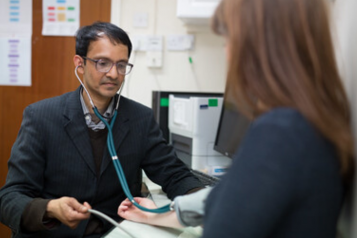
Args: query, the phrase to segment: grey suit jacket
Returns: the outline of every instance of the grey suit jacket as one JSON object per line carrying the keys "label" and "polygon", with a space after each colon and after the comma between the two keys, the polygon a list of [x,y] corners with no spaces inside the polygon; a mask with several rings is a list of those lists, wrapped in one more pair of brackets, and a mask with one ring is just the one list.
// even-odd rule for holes
{"label": "grey suit jacket", "polygon": [[[8,163],[9,168],[5,186],[0,191],[0,221],[12,229],[14,237],[82,237],[88,221],[82,221],[74,231],[62,224],[58,229],[41,231],[29,234],[21,230],[21,216],[27,204],[35,198],[55,199],[64,196],[75,197],[80,203],[87,201],[96,209],[118,220],[117,207],[125,197],[107,149],[104,153],[100,175],[96,177],[96,170],[92,152],[90,140],[79,98],[80,88],[60,96],[40,101],[29,106],[24,111],[22,124]],[[171,199],[178,195],[184,194],[191,189],[203,186],[198,180],[192,176],[188,169],[176,156],[172,147],[167,145],[150,109],[131,100],[121,97],[118,113],[113,130],[114,141],[119,159],[121,163],[130,189],[133,196],[139,196],[141,188],[141,167],[150,179],[161,186]],[[104,230],[110,229],[110,224],[104,222]]]}

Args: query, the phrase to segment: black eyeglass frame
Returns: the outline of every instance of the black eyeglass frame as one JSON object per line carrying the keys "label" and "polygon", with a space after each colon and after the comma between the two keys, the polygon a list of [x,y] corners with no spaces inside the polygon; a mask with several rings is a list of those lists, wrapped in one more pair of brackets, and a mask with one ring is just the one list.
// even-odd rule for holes
{"label": "black eyeglass frame", "polygon": [[[94,59],[84,56],[80,56],[85,60],[87,59],[95,63],[95,67],[98,72],[107,73],[111,70],[114,65],[116,65],[118,74],[124,75],[128,75],[131,72],[134,65],[130,63],[122,61],[116,62],[116,63],[109,60],[108,61],[112,63],[111,67],[106,71],[102,71],[98,70],[98,62],[104,59]],[[130,70],[126,71],[126,73],[124,73],[120,72],[120,70],[118,66],[120,64],[124,64],[127,66],[124,68],[130,67]]]}

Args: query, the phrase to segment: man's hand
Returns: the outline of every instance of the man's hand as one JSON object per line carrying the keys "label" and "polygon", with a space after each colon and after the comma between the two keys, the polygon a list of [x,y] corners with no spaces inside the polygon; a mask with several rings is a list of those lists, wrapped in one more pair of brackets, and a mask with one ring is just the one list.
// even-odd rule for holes
{"label": "man's hand", "polygon": [[61,198],[52,200],[48,203],[47,208],[47,216],[50,218],[56,218],[64,224],[70,227],[71,229],[75,229],[81,221],[89,218],[91,214],[87,212],[91,207],[86,201],[82,204],[78,202],[75,198],[67,197],[63,197]]}

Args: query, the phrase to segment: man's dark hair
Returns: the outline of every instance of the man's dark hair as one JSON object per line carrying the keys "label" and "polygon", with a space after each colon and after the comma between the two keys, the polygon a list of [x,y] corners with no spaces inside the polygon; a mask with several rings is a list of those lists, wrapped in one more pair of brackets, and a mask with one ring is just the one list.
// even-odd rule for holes
{"label": "man's dark hair", "polygon": [[113,24],[105,22],[96,22],[91,25],[82,27],[77,31],[76,38],[76,54],[80,56],[86,56],[88,49],[90,43],[99,39],[105,36],[109,38],[112,43],[122,44],[128,47],[128,57],[130,57],[132,46],[130,39],[126,32],[117,26]]}

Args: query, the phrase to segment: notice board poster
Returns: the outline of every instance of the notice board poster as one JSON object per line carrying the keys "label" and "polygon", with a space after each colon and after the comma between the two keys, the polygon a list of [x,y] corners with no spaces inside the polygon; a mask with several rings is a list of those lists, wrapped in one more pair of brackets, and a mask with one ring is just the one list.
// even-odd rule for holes
{"label": "notice board poster", "polygon": [[43,20],[42,35],[49,36],[74,36],[80,25],[79,21],[80,13],[80,0],[43,0]]}
{"label": "notice board poster", "polygon": [[1,0],[0,3],[0,85],[17,86],[31,86],[31,48],[32,26],[32,0]]}

